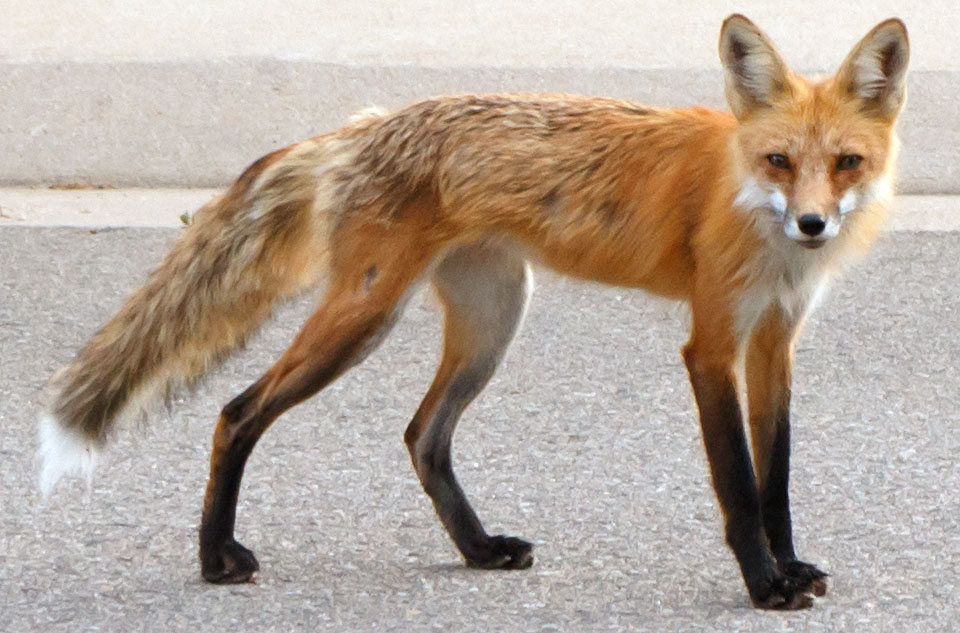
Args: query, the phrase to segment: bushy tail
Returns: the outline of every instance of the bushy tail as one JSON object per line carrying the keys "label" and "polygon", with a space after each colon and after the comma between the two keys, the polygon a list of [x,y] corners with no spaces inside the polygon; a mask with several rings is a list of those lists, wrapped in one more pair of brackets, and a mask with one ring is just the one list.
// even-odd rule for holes
{"label": "bushy tail", "polygon": [[223,196],[203,207],[159,267],[54,380],[55,395],[40,424],[41,487],[45,495],[62,475],[75,469],[91,474],[98,453],[117,417],[145,396],[162,393],[178,382],[189,383],[239,345],[266,320],[276,301],[314,283],[327,258],[329,211],[317,200],[325,197],[324,164],[332,160],[330,147],[318,138],[274,153],[253,164]]}

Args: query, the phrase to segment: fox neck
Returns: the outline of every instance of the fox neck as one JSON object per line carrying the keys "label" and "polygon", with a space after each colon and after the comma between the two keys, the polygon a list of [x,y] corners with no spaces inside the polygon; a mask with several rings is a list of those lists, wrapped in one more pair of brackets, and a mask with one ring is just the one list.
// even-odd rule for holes
{"label": "fox neck", "polygon": [[830,279],[848,265],[859,259],[879,234],[886,216],[887,198],[879,198],[854,211],[846,218],[837,235],[815,250],[805,249],[784,233],[781,221],[773,217],[773,212],[766,209],[745,210],[742,205],[745,190],[750,188],[750,182],[738,190],[731,205],[732,221],[740,223],[745,240],[754,241],[754,248],[745,249],[737,269],[740,288],[736,302],[736,329],[742,336],[746,336],[762,314],[773,306],[777,306],[788,319],[799,323],[816,307],[828,286]]}

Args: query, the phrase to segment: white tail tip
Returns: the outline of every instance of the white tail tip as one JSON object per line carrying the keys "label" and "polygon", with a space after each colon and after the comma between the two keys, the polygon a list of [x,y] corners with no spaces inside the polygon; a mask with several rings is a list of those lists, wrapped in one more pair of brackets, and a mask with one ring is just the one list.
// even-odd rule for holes
{"label": "white tail tip", "polygon": [[65,428],[56,418],[49,414],[45,414],[40,419],[38,431],[40,446],[38,454],[42,464],[39,483],[42,495],[45,499],[64,475],[75,473],[85,477],[89,490],[92,485],[92,476],[98,459],[99,451],[97,444],[72,429]]}

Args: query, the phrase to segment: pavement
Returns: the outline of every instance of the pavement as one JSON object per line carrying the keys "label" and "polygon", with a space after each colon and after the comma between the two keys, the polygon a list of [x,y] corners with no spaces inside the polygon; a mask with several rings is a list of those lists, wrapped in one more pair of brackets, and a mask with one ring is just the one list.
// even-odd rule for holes
{"label": "pavement", "polygon": [[264,371],[283,350],[315,301],[310,296],[291,303],[255,340],[190,394],[181,394],[137,427],[121,429],[87,495],[81,482],[66,483],[43,505],[36,490],[35,423],[45,381],[114,310],[158,260],[178,231],[174,228],[0,226],[0,496],[0,630],[10,633],[104,631],[623,631],[955,631],[960,609],[960,415],[959,231],[894,231],[881,240],[867,261],[839,280],[806,329],[797,349],[791,492],[800,555],[831,573],[829,594],[804,613],[770,613],[753,611],[721,533],[719,513],[710,488],[691,394],[678,351],[687,334],[685,309],[635,292],[560,279],[542,271],[525,326],[492,384],[466,413],[455,440],[454,467],[489,530],[533,539],[537,561],[527,572],[490,572],[464,569],[416,481],[401,438],[437,363],[440,319],[429,295],[418,296],[381,350],[318,396],[284,415],[264,437],[249,462],[239,505],[238,538],[258,553],[262,568],[255,585],[209,586],[199,580],[196,539],[213,422],[221,406]]}

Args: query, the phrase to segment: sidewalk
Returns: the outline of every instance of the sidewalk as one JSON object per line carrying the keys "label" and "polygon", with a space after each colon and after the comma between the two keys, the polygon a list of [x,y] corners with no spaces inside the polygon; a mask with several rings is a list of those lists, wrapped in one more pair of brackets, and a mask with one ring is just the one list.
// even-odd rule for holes
{"label": "sidewalk", "polygon": [[[0,156],[17,158],[0,162],[0,185],[48,183],[164,187],[222,186],[254,158],[276,148],[342,125],[350,114],[372,105],[393,108],[440,93],[530,91],[572,92],[620,97],[666,106],[706,105],[724,108],[716,41],[721,22],[733,5],[723,0],[708,0],[692,5],[668,1],[584,3],[578,0],[450,3],[439,0],[410,0],[392,5],[360,0],[265,2],[238,1],[135,3],[41,0],[29,3],[6,3],[0,28]],[[910,98],[900,126],[903,143],[900,191],[915,194],[960,193],[960,171],[954,168],[953,148],[960,147],[960,118],[946,115],[960,99],[960,13],[952,0],[919,3],[893,0],[842,5],[826,0],[786,3],[746,0],[735,5],[769,33],[793,68],[810,72],[832,71],[857,40],[878,21],[896,14],[906,21],[912,38]]]}
{"label": "sidewalk", "polygon": [[[131,189],[71,190],[43,188],[0,188],[0,228],[14,226],[68,226],[91,227],[113,226],[146,227],[182,227],[181,214],[191,214],[223,190],[214,188],[194,189]],[[895,231],[960,231],[960,196],[899,196],[888,228]]]}

